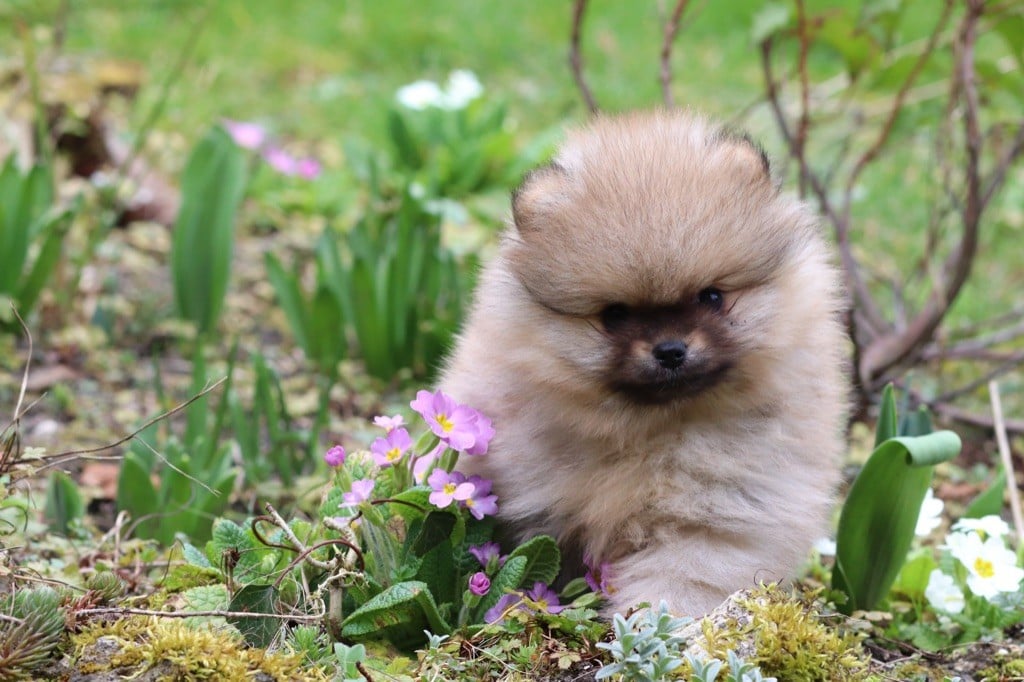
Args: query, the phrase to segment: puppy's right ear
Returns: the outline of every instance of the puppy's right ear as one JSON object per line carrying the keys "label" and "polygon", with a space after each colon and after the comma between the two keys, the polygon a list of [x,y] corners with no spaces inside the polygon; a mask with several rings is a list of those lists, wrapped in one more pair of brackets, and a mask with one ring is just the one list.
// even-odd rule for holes
{"label": "puppy's right ear", "polygon": [[555,161],[547,165],[530,171],[512,194],[512,207],[514,224],[521,235],[541,229],[547,215],[566,199],[566,187],[568,176],[566,169]]}

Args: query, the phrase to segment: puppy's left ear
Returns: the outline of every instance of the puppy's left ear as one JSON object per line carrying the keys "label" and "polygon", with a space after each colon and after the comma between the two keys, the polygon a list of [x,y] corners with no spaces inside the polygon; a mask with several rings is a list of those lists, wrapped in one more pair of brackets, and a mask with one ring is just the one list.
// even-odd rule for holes
{"label": "puppy's left ear", "polygon": [[512,192],[512,202],[513,220],[518,231],[524,235],[541,229],[545,221],[544,217],[557,207],[565,198],[565,187],[568,179],[566,170],[556,162],[529,172],[518,187]]}
{"label": "puppy's left ear", "polygon": [[745,132],[724,128],[711,140],[711,144],[720,145],[728,152],[740,176],[749,178],[753,182],[762,182],[772,183],[771,165],[768,155],[762,146],[755,141]]}

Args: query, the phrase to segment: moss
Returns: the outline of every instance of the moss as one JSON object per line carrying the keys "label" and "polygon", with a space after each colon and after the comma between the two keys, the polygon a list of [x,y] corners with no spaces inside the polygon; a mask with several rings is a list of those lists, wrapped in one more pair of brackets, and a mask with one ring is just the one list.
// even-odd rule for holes
{"label": "moss", "polygon": [[1024,680],[1024,659],[1018,658],[1006,658],[1003,660],[997,660],[994,665],[985,668],[977,673],[978,679],[982,682],[1000,682],[1004,680]]}
{"label": "moss", "polygon": [[247,648],[242,637],[232,630],[207,627],[192,627],[180,620],[149,617],[130,617],[115,621],[88,625],[72,637],[78,668],[83,673],[115,671],[133,676],[158,667],[166,671],[169,679],[247,680],[258,679],[260,674],[276,680],[302,679],[307,680],[324,680],[329,679],[316,668],[303,668],[301,655]]}
{"label": "moss", "polygon": [[832,626],[816,607],[811,597],[797,598],[776,587],[763,586],[736,603],[749,613],[749,617],[727,619],[728,627],[715,627],[708,618],[702,624],[706,650],[712,656],[724,661],[729,650],[735,651],[748,662],[757,664],[764,675],[776,677],[781,680],[794,680],[831,682],[860,681],[868,679],[868,657],[861,647],[861,636]]}

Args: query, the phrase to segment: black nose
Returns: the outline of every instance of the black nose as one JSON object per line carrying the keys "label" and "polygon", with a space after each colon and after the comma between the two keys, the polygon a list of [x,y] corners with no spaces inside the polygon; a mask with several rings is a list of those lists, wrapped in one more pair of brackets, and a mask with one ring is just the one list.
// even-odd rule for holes
{"label": "black nose", "polygon": [[678,340],[672,340],[659,343],[653,348],[652,353],[655,358],[662,367],[666,369],[675,369],[681,366],[684,362],[686,356],[687,348],[686,344]]}

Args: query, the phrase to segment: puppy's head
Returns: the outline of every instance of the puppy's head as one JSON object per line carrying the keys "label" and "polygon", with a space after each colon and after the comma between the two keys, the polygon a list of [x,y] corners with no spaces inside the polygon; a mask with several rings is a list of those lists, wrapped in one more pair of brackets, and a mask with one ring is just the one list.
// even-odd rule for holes
{"label": "puppy's head", "polygon": [[799,202],[780,196],[763,152],[746,138],[684,113],[661,112],[600,119],[569,136],[550,165],[530,174],[513,197],[514,224],[502,247],[510,269],[544,318],[542,335],[551,353],[591,385],[638,404],[666,404],[700,395],[734,378],[754,379],[771,353],[800,334],[800,328],[832,307],[833,277],[812,217]]}

